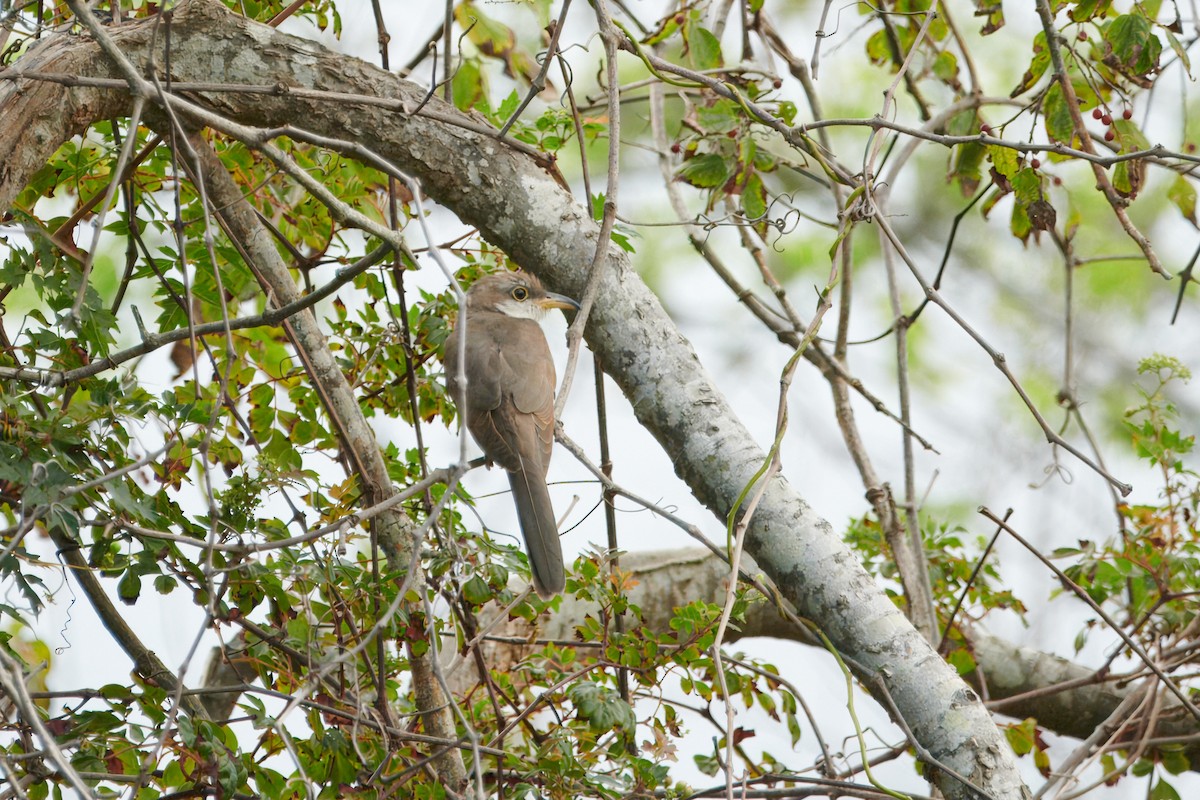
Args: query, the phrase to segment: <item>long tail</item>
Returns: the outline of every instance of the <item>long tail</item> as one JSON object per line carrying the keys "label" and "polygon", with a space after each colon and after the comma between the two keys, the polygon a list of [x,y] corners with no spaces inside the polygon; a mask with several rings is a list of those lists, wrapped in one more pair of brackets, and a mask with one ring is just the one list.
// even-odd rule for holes
{"label": "long tail", "polygon": [[547,486],[543,477],[522,471],[509,472],[509,479],[516,505],[519,521],[530,563],[534,588],[540,597],[547,599],[562,592],[566,586],[561,546],[556,521]]}

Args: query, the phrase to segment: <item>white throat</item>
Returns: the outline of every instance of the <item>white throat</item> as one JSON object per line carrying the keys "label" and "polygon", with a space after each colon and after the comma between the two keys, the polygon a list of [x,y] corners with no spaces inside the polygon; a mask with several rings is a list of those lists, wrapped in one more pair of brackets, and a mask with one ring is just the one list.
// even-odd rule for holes
{"label": "white throat", "polygon": [[496,310],[509,317],[529,319],[536,321],[542,320],[545,315],[545,309],[530,301],[521,302],[513,299],[508,299],[496,305]]}

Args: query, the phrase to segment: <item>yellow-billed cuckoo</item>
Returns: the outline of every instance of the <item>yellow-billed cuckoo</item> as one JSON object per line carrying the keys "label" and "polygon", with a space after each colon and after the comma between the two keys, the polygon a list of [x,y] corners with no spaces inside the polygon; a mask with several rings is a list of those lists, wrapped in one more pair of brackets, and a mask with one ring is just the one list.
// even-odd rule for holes
{"label": "yellow-billed cuckoo", "polygon": [[[503,272],[482,277],[466,292],[466,306],[445,346],[448,387],[472,435],[488,459],[507,470],[528,555],[535,589],[543,599],[563,591],[565,583],[561,546],[546,479],[553,444],[556,371],[544,333],[537,322],[549,308],[579,309],[578,303],[567,297],[546,291],[535,277],[526,273]],[[458,381],[458,326],[466,318],[465,387]]]}

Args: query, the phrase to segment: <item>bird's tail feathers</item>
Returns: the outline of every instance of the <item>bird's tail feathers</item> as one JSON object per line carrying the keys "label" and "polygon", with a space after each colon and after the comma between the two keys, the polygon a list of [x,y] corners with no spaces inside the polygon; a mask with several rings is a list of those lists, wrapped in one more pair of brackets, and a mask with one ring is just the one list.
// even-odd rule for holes
{"label": "bird's tail feathers", "polygon": [[547,599],[562,592],[565,587],[565,574],[561,547],[555,515],[545,480],[533,478],[524,471],[509,472],[509,478],[514,497],[519,520],[530,563],[534,588],[540,597]]}

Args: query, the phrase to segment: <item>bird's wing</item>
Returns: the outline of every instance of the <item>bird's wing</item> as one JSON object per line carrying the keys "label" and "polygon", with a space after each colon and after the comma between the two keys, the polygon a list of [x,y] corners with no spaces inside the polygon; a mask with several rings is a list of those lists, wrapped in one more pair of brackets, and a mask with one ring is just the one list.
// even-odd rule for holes
{"label": "bird's wing", "polygon": [[[478,321],[466,354],[465,372],[468,380],[466,393],[468,428],[489,459],[509,470],[532,469],[534,474],[544,476],[553,442],[553,407],[555,374],[552,357],[540,327],[535,321],[490,314],[485,318],[473,317]],[[458,347],[454,332],[446,347],[446,369],[450,388],[456,400],[462,399],[456,376]],[[481,329],[487,331],[487,337],[477,336]]]}
{"label": "bird's wing", "polygon": [[[556,374],[552,357],[544,335],[538,323],[528,320],[521,320],[521,330],[515,334],[517,341],[506,342],[501,357],[504,366],[502,373],[511,377],[502,390],[520,416],[526,416],[527,423],[532,425],[539,448],[540,472],[544,475],[549,462],[554,432],[554,398]],[[536,454],[522,454],[527,458]]]}

